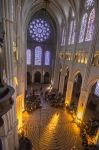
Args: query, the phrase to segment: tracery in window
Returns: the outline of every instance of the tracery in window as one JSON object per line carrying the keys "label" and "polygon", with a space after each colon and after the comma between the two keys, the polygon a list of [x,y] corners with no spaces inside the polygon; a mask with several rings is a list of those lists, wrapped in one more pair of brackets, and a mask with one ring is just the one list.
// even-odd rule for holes
{"label": "tracery in window", "polygon": [[75,40],[75,35],[76,25],[76,21],[74,19],[73,23],[73,27],[72,34],[71,44],[74,44]]}
{"label": "tracery in window", "polygon": [[45,65],[48,66],[50,65],[50,51],[46,51],[45,54]]}
{"label": "tracery in window", "polygon": [[95,14],[95,9],[93,8],[90,14],[88,24],[87,32],[86,36],[85,41],[89,41],[92,40],[93,32],[94,32],[94,28]]}
{"label": "tracery in window", "polygon": [[88,10],[90,6],[91,8],[94,4],[94,0],[86,0],[85,6]]}
{"label": "tracery in window", "polygon": [[42,48],[40,46],[36,46],[38,47],[35,47],[35,65],[40,66],[42,61]]}
{"label": "tracery in window", "polygon": [[29,27],[29,31],[30,35],[35,41],[40,42],[46,41],[49,37],[51,32],[50,30],[50,26],[46,20],[39,18],[40,19],[35,19],[30,23]]}
{"label": "tracery in window", "polygon": [[96,84],[95,93],[94,94],[99,97],[99,82],[98,80]]}
{"label": "tracery in window", "polygon": [[31,65],[31,50],[29,49],[27,49],[26,54],[26,59],[27,65]]}
{"label": "tracery in window", "polygon": [[70,46],[71,42],[72,35],[73,25],[73,19],[70,24],[70,28],[69,35],[68,43]]}
{"label": "tracery in window", "polygon": [[89,14],[85,13],[82,19],[80,31],[79,39],[79,43],[83,42],[84,40],[85,33],[87,22],[88,15]]}

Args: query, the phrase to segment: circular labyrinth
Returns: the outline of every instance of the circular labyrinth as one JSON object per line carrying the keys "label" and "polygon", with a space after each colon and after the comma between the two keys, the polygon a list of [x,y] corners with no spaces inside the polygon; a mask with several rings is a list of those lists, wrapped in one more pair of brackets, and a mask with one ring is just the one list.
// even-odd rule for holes
{"label": "circular labyrinth", "polygon": [[[57,110],[56,109],[47,107],[46,109],[37,110],[37,111],[30,115],[30,117],[27,122],[24,123],[24,130],[26,135],[32,142],[33,146],[33,150],[70,150],[75,146],[77,150],[83,150],[80,137],[79,135],[79,131],[76,130],[78,130],[76,125],[73,122],[72,124],[72,119],[69,118],[65,111],[59,110],[58,109],[59,115],[59,119],[57,123],[52,122],[53,115],[55,114]],[[26,116],[23,116],[24,120],[26,120],[25,117]],[[39,115],[37,113],[38,111]]]}

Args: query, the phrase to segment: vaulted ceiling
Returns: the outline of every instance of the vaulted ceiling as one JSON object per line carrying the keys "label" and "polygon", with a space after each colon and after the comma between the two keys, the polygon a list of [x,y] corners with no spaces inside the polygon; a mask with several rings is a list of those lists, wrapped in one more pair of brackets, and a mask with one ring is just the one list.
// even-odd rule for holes
{"label": "vaulted ceiling", "polygon": [[51,15],[54,17],[54,20],[55,18],[60,26],[63,21],[66,22],[68,19],[69,14],[69,10],[71,7],[74,13],[75,14],[79,14],[80,2],[82,0],[48,0],[49,2],[48,4],[47,2],[47,6],[46,6],[46,2],[45,2],[46,0],[22,0],[21,2],[23,11],[21,12],[23,12],[23,16],[27,17],[25,18],[26,20],[28,16],[29,19],[29,15],[30,16],[34,13],[40,9],[45,7],[50,14]]}

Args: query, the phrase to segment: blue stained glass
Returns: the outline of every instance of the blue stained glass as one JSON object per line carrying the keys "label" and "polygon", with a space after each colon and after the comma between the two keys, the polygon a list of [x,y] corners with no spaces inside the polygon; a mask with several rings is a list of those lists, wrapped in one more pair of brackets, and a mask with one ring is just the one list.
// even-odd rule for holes
{"label": "blue stained glass", "polygon": [[29,32],[31,37],[38,42],[40,42],[44,41],[49,38],[51,30],[50,32],[50,26],[47,22],[46,20],[39,18],[41,19],[34,19],[30,24],[29,28]]}
{"label": "blue stained glass", "polygon": [[90,7],[94,5],[94,0],[86,0],[85,6],[88,10],[89,8]]}
{"label": "blue stained glass", "polygon": [[[36,65],[40,66],[42,61],[42,48],[40,46],[36,46],[38,47],[35,47],[35,65]],[[37,40],[38,40],[38,39],[37,38]]]}
{"label": "blue stained glass", "polygon": [[80,43],[84,41],[85,32],[87,23],[88,14],[86,13],[85,13],[82,19],[80,31],[79,42]]}
{"label": "blue stained glass", "polygon": [[50,51],[46,51],[45,54],[45,64],[46,66],[50,65]]}
{"label": "blue stained glass", "polygon": [[87,32],[86,36],[85,41],[91,41],[92,39],[93,34],[94,30],[94,26],[95,16],[95,9],[93,9],[90,14],[88,24]]}
{"label": "blue stained glass", "polygon": [[27,49],[26,54],[26,59],[27,65],[31,65],[31,50],[29,49]]}
{"label": "blue stained glass", "polygon": [[95,95],[99,97],[99,81],[97,81],[95,91]]}

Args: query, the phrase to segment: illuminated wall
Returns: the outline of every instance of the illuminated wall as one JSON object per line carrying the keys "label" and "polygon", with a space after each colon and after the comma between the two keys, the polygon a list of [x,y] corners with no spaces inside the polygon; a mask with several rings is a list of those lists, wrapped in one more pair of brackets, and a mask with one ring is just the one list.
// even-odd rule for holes
{"label": "illuminated wall", "polygon": [[19,95],[21,96],[17,96],[16,101],[16,111],[18,122],[18,131],[22,126],[22,109],[23,99],[23,95]]}

